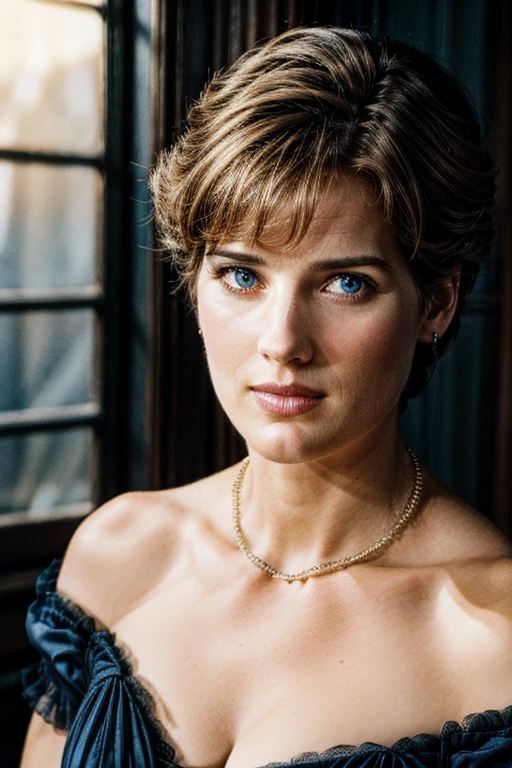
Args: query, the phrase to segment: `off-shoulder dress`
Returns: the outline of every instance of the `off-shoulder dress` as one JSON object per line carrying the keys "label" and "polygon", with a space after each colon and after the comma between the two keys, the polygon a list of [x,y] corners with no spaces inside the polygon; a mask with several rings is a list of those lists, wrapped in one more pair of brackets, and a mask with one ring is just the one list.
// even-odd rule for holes
{"label": "off-shoulder dress", "polygon": [[[30,706],[58,729],[68,731],[61,768],[183,768],[175,760],[175,751],[155,715],[151,696],[134,675],[129,658],[116,644],[115,637],[107,631],[97,630],[93,618],[55,591],[61,561],[55,560],[38,578],[36,588],[37,598],[28,611],[27,630],[30,641],[41,655],[40,661],[23,671],[24,695]],[[501,712],[492,710],[468,716],[462,724],[447,722],[439,735],[423,734],[401,739],[390,748],[370,742],[359,746],[336,746],[324,752],[302,754],[285,763],[273,763],[266,768],[402,768],[512,768],[512,705]]]}

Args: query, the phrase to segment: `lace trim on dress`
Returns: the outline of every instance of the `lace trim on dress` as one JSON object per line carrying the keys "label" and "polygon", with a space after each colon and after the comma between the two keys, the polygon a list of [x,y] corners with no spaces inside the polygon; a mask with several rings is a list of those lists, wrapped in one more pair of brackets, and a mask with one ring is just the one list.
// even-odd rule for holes
{"label": "lace trim on dress", "polygon": [[[155,741],[157,755],[167,768],[184,768],[174,762],[175,750],[167,740],[167,733],[156,715],[156,708],[153,696],[133,673],[133,658],[128,650],[117,645],[115,635],[105,630],[96,630],[94,619],[74,603],[55,592],[61,561],[55,559],[47,570],[41,574],[36,585],[38,609],[43,621],[48,612],[62,624],[75,631],[85,644],[85,651],[90,646],[92,637],[105,636],[119,663],[121,673],[138,703]],[[369,741],[359,746],[343,745],[333,747],[321,752],[307,752],[299,754],[287,762],[271,762],[261,768],[285,768],[345,756],[364,755],[375,751],[414,754],[439,753],[442,740],[465,733],[500,735],[501,731],[512,729],[512,705],[500,711],[490,710],[466,716],[460,724],[454,721],[446,721],[439,735],[421,733],[411,737],[401,738],[389,748]],[[45,720],[61,730],[69,730],[70,724],[66,719],[69,713],[62,716],[63,694],[55,688],[48,670],[48,661],[44,659],[23,671],[25,696],[29,703]]]}
{"label": "lace trim on dress", "polygon": [[260,768],[289,768],[289,766],[323,760],[333,757],[352,756],[378,751],[385,751],[414,754],[439,753],[441,741],[456,735],[467,733],[481,734],[490,733],[497,736],[501,731],[512,729],[512,704],[502,710],[489,710],[468,715],[459,723],[455,721],[447,721],[443,726],[440,734],[421,733],[411,737],[404,737],[395,742],[390,748],[371,742],[365,742],[359,746],[341,745],[333,747],[321,752],[305,752],[294,757],[288,762],[271,762]]}
{"label": "lace trim on dress", "polygon": [[[112,649],[119,664],[122,677],[126,682],[134,698],[142,711],[144,719],[153,737],[157,756],[166,761],[166,768],[181,768],[174,762],[175,750],[167,740],[167,735],[163,725],[156,714],[156,707],[154,698],[150,692],[135,675],[133,671],[134,666],[133,657],[128,648],[117,644],[115,634],[105,630],[95,630],[96,636],[101,634],[105,638]],[[70,605],[77,611],[83,614],[83,610],[65,598],[60,598]]]}
{"label": "lace trim on dress", "polygon": [[[153,737],[158,758],[166,762],[170,768],[174,767],[175,750],[167,740],[167,735],[162,724],[156,715],[156,707],[154,699],[150,692],[136,677],[133,672],[133,658],[127,649],[118,645],[114,634],[106,630],[97,630],[94,619],[83,611],[77,604],[56,592],[56,586],[61,564],[61,560],[54,560],[38,579],[36,586],[37,600],[37,610],[42,621],[51,614],[53,623],[57,622],[75,632],[84,645],[84,668],[86,663],[86,654],[91,645],[93,638],[103,637],[111,647],[117,661],[123,678],[129,687],[143,714],[144,719]],[[25,698],[33,709],[46,721],[58,729],[68,731],[77,712],[70,712],[71,707],[62,692],[58,690],[52,680],[49,667],[49,660],[43,657],[40,661],[26,668],[22,673]]]}

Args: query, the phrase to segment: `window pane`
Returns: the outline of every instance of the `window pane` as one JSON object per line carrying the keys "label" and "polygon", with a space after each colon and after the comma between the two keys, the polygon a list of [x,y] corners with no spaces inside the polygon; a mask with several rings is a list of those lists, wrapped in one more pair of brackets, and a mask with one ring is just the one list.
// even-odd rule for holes
{"label": "window pane", "polygon": [[102,143],[103,55],[103,22],[99,13],[91,9],[72,8],[35,0],[0,0],[0,146],[5,147],[86,153],[99,151]]}
{"label": "window pane", "polygon": [[0,358],[3,362],[0,368],[0,412],[27,408],[50,407],[88,402],[94,399],[94,338],[95,314],[93,310],[82,309],[78,310],[0,313]]}
{"label": "window pane", "polygon": [[41,432],[11,437],[0,437],[0,513],[37,509],[46,509],[60,505],[83,503],[92,500],[91,479],[91,459],[93,452],[93,431],[85,427],[55,432]]}
{"label": "window pane", "polygon": [[84,286],[94,282],[97,246],[101,231],[98,200],[101,194],[101,174],[93,168],[75,166],[68,167],[0,161],[0,288],[26,288],[73,287]]}

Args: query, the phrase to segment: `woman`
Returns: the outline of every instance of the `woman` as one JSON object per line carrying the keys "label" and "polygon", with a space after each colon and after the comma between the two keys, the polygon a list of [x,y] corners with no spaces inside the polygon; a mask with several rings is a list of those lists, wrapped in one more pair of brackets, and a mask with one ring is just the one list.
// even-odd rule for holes
{"label": "woman", "polygon": [[220,402],[247,443],[250,460],[189,486],[155,493],[129,494],[108,503],[79,526],[64,560],[42,575],[28,621],[29,636],[44,660],[25,674],[26,697],[36,710],[27,739],[22,767],[179,766],[244,768],[297,760],[301,766],[512,766],[512,683],[512,574],[510,545],[490,523],[433,479],[401,445],[398,412],[420,391],[457,332],[461,310],[492,236],[494,174],[473,114],[462,91],[442,69],[409,46],[348,29],[314,28],[293,30],[244,55],[232,68],[214,78],[190,113],[188,131],[160,161],[153,180],[156,209],[166,247],[173,253],[196,310],[211,375]]}

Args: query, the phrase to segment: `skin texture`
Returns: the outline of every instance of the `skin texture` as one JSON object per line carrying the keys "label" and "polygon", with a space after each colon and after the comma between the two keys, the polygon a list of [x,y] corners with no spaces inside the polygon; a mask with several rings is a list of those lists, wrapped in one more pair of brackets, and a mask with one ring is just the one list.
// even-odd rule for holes
{"label": "skin texture", "polygon": [[[489,708],[500,709],[512,703],[512,570],[509,545],[490,523],[426,474],[421,511],[402,537],[378,559],[329,575],[290,584],[268,578],[238,551],[231,526],[231,489],[237,466],[182,489],[122,495],[84,521],[68,548],[57,589],[95,617],[98,627],[108,627],[135,660],[135,673],[153,695],[159,717],[182,765],[198,768],[239,768],[289,760],[298,753],[369,740],[389,745],[402,736],[439,731],[445,721]],[[354,554],[385,534],[402,509],[412,484],[410,463],[398,435],[398,399],[408,374],[415,344],[442,335],[451,320],[458,282],[453,280],[436,302],[424,305],[394,239],[364,186],[349,178],[327,193],[304,241],[289,251],[226,241],[204,264],[198,279],[198,310],[209,367],[221,404],[247,441],[251,461],[242,495],[242,528],[252,550],[276,567],[291,573],[328,558]],[[297,415],[269,413],[252,388],[267,382],[305,385],[318,394],[319,404]],[[34,716],[22,766],[58,768],[64,738]],[[373,263],[347,267],[347,260],[365,256]],[[323,263],[343,260],[343,268]]]}
{"label": "skin texture", "polygon": [[[218,397],[231,420],[255,450],[270,461],[293,464],[332,457],[336,463],[373,441],[375,432],[387,432],[396,422],[396,403],[408,377],[418,336],[431,343],[434,328],[432,321],[423,322],[418,292],[389,227],[381,220],[377,206],[368,204],[364,186],[347,179],[340,190],[335,189],[324,199],[308,233],[298,247],[283,253],[237,243],[227,244],[205,260],[198,279],[198,311],[211,374]],[[320,407],[301,418],[269,418],[255,399],[250,387],[270,381],[305,385],[324,394]],[[372,280],[355,293],[344,292],[339,277],[344,269],[322,268],[324,262],[357,260],[362,258],[375,259],[375,266],[354,266],[345,274]],[[260,261],[248,274],[252,288],[239,289],[234,272],[218,274],[214,271],[245,266],[246,254]]]}

